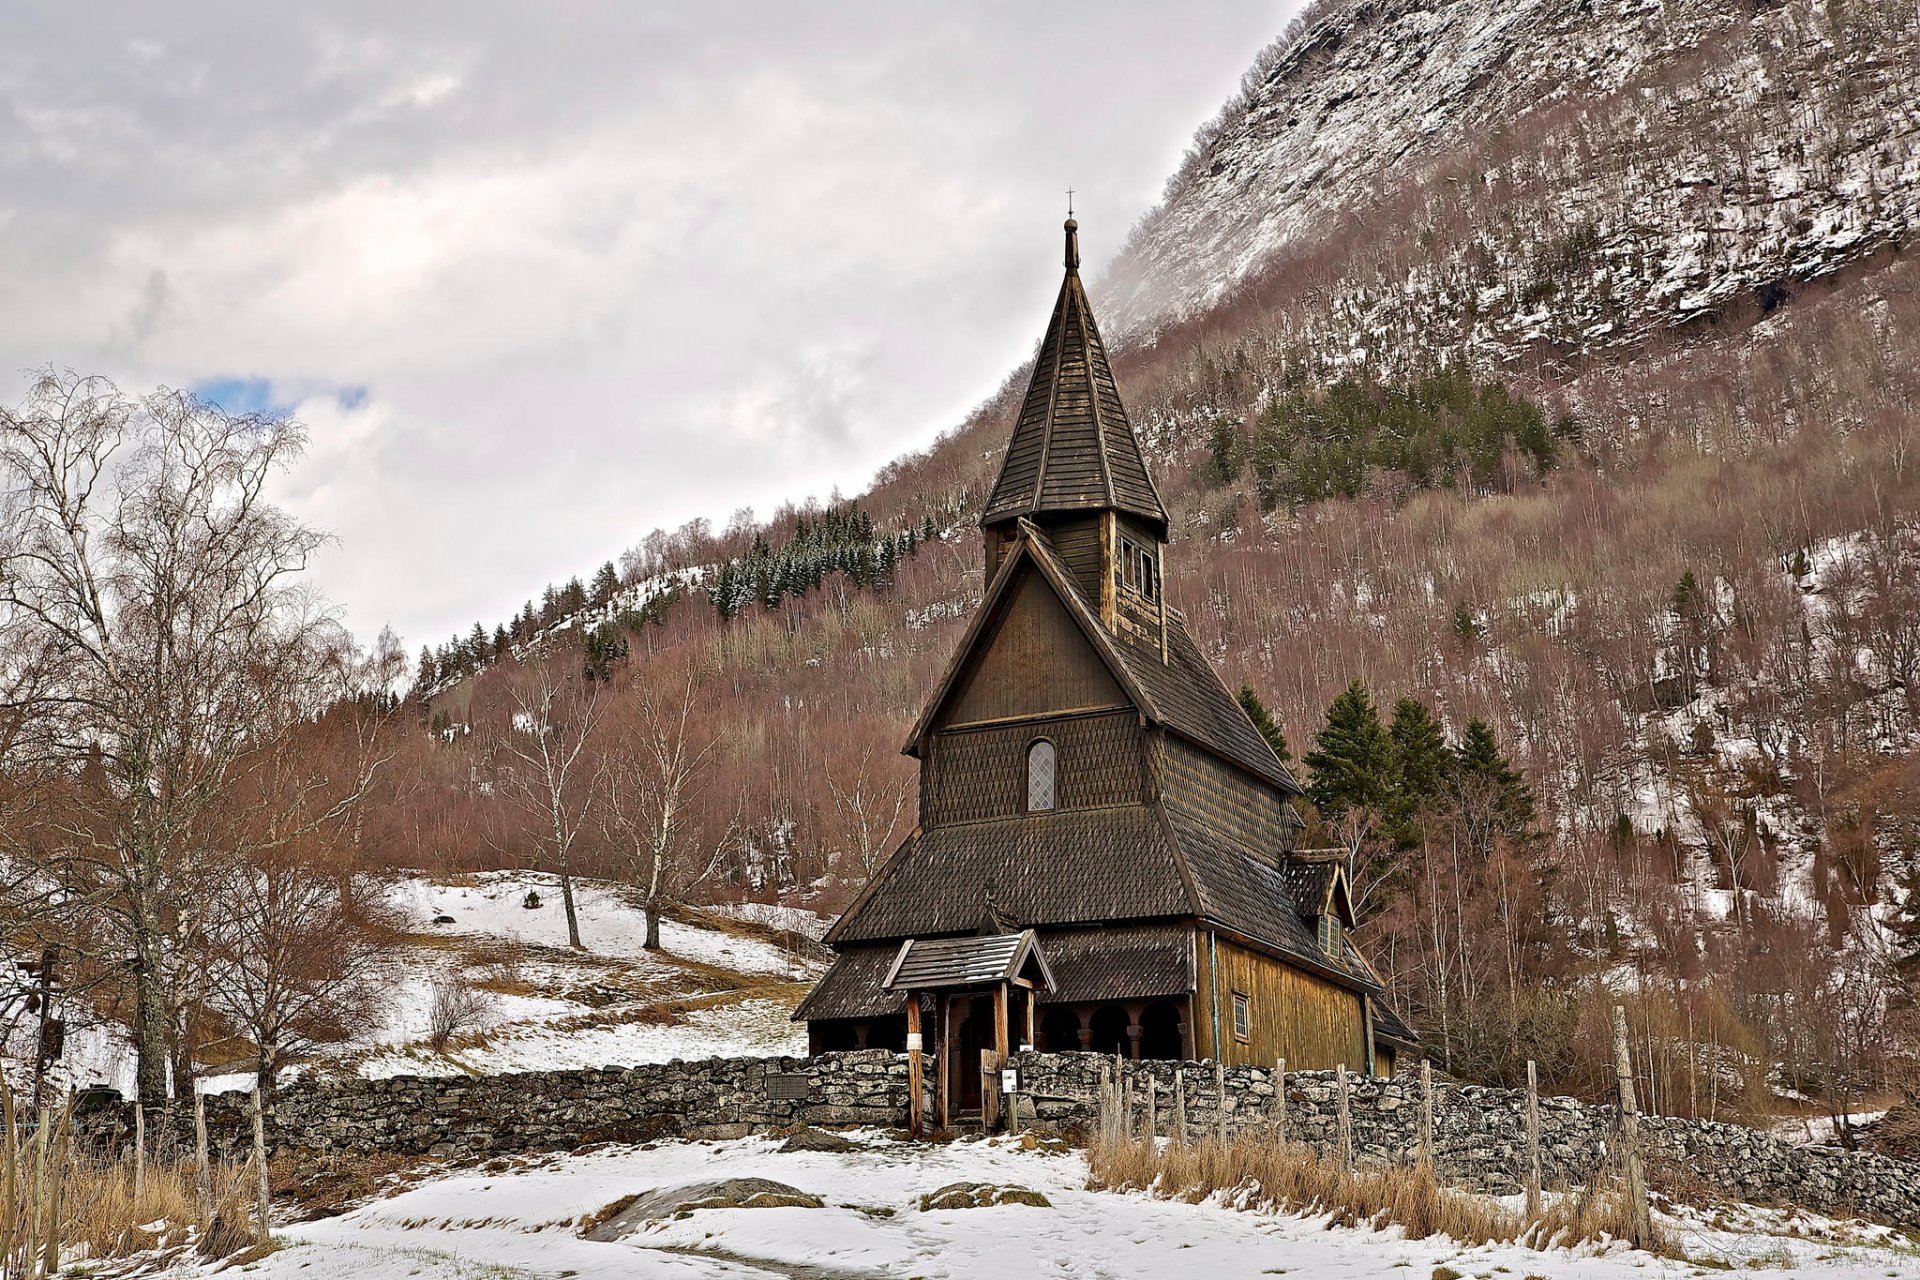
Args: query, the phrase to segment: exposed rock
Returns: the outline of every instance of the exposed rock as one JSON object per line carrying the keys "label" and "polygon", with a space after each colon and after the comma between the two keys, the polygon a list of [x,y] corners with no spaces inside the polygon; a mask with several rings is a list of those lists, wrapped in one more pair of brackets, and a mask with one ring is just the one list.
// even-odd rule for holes
{"label": "exposed rock", "polygon": [[1051,1204],[1042,1194],[1029,1188],[1008,1184],[999,1185],[974,1182],[958,1182],[943,1187],[919,1198],[919,1208],[923,1211],[978,1208],[1014,1204],[1051,1209]]}
{"label": "exposed rock", "polygon": [[632,1198],[627,1205],[596,1223],[585,1234],[586,1239],[602,1242],[618,1241],[635,1232],[647,1223],[704,1209],[821,1208],[825,1203],[819,1198],[782,1182],[752,1177],[712,1181],[653,1191]]}
{"label": "exposed rock", "polygon": [[803,1125],[786,1139],[780,1148],[782,1152],[810,1151],[821,1152],[842,1152],[856,1149],[860,1145],[836,1133]]}

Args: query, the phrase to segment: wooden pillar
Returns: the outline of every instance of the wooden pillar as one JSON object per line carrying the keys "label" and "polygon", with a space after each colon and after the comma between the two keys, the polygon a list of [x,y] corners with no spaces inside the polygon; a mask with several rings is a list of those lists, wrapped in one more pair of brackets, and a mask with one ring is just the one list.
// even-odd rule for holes
{"label": "wooden pillar", "polygon": [[1037,990],[1027,990],[1025,1001],[1024,1036],[1022,1042],[1023,1047],[1031,1048],[1037,1046],[1036,1029],[1036,1008],[1038,994]]}
{"label": "wooden pillar", "polygon": [[999,1127],[1002,1117],[1001,1071],[1009,1056],[1009,989],[1007,983],[1001,981],[992,990],[992,1046],[981,1053],[982,1091],[982,1121],[984,1129],[991,1131]]}
{"label": "wooden pillar", "polygon": [[906,1008],[906,1042],[909,1061],[909,1110],[908,1127],[911,1137],[920,1138],[923,1134],[923,1041],[921,1021],[921,1000],[918,992],[908,992]]}
{"label": "wooden pillar", "polygon": [[938,1110],[938,1128],[943,1131],[951,1131],[951,1106],[952,1060],[954,1053],[951,1002],[951,996],[943,993],[940,997],[939,1015]]}

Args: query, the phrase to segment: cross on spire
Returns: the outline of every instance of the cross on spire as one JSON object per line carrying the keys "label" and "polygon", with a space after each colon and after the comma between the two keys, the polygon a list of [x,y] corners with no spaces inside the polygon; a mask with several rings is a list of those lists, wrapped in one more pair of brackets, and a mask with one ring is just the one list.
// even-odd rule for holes
{"label": "cross on spire", "polygon": [[1068,208],[1067,213],[1070,218],[1074,216],[1073,203],[1074,189],[1069,188],[1065,191],[1068,198]]}

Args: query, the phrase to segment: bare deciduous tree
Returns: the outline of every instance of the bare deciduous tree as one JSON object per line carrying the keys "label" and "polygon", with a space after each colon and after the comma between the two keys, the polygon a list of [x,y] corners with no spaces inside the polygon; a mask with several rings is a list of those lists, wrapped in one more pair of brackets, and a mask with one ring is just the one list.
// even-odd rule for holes
{"label": "bare deciduous tree", "polygon": [[573,859],[593,801],[592,772],[586,753],[603,717],[602,685],[570,669],[561,655],[547,654],[534,663],[505,674],[505,722],[494,725],[488,741],[500,794],[522,812],[535,828],[537,844],[554,865],[559,878],[570,947],[584,951],[573,885]]}
{"label": "bare deciduous tree", "polygon": [[733,823],[719,823],[706,802],[711,798],[705,784],[706,767],[716,748],[716,740],[702,732],[694,719],[698,686],[691,666],[680,680],[654,683],[643,677],[621,702],[620,717],[601,751],[597,781],[602,800],[602,823],[609,843],[624,854],[640,892],[646,917],[646,949],[661,950],[660,923],[663,911],[716,871]]}
{"label": "bare deciduous tree", "polygon": [[54,903],[90,915],[102,962],[125,974],[132,987],[138,1092],[150,1107],[168,1096],[169,1028],[179,1025],[184,995],[177,985],[204,929],[202,886],[215,858],[207,822],[246,758],[293,724],[286,703],[320,693],[309,679],[344,642],[340,629],[300,578],[323,537],[266,501],[267,481],[302,450],[304,432],[292,420],[268,415],[232,415],[177,391],[131,397],[104,380],[48,372],[18,409],[0,410],[0,687],[8,691],[7,763],[22,773],[59,779],[65,790],[59,815],[45,823],[33,879],[21,896],[22,910]]}

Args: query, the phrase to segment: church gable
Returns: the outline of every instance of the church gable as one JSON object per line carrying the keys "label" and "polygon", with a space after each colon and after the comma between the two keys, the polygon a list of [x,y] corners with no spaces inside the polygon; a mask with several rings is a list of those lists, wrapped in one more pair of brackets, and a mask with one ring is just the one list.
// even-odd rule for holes
{"label": "church gable", "polygon": [[941,727],[1130,705],[1130,700],[1058,596],[1052,585],[1029,564],[1015,570],[1020,576],[1003,594],[1004,604],[994,625],[983,631],[936,720]]}

